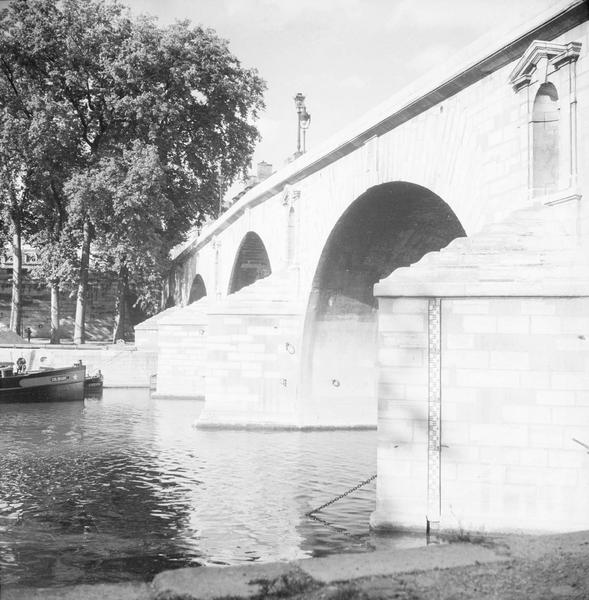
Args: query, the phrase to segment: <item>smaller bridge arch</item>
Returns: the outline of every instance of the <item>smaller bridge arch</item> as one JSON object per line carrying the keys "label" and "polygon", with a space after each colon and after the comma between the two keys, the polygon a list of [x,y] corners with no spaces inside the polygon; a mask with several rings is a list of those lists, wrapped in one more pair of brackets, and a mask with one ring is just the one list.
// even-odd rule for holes
{"label": "smaller bridge arch", "polygon": [[232,294],[260,279],[264,278],[270,275],[272,271],[267,251],[263,242],[259,235],[253,231],[249,231],[244,237],[240,244],[232,270],[229,286],[228,293]]}
{"label": "smaller bridge arch", "polygon": [[200,274],[196,274],[193,280],[189,293],[188,304],[190,304],[199,300],[207,295],[206,287],[203,279]]}

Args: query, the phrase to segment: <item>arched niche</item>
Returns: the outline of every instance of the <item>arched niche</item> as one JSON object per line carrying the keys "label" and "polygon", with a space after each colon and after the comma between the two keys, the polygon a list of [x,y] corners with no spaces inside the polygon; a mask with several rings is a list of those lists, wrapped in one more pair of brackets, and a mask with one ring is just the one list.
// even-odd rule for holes
{"label": "arched niche", "polygon": [[398,268],[408,266],[420,260],[426,253],[439,250],[465,233],[456,215],[442,199],[426,188],[406,182],[392,182],[373,187],[355,200],[339,219],[328,238],[321,255],[315,274],[309,299],[305,325],[302,381],[304,398],[316,407],[325,406],[326,414],[331,410],[348,411],[354,423],[376,423],[376,393],[377,303],[373,294],[373,285]]}
{"label": "arched niche", "polygon": [[296,232],[296,216],[294,207],[291,206],[289,209],[287,223],[287,264],[291,264],[294,262],[295,252],[295,246],[296,240],[295,241]]}
{"label": "arched niche", "polygon": [[194,277],[189,294],[188,305],[199,300],[207,295],[207,292],[205,284],[200,274],[198,274]]}
{"label": "arched niche", "polygon": [[548,194],[558,189],[560,176],[559,170],[560,158],[560,112],[558,92],[554,84],[549,82],[541,85],[535,97],[532,114],[533,162],[533,192],[535,196]]}
{"label": "arched niche", "polygon": [[269,258],[265,247],[259,235],[254,232],[250,231],[244,237],[241,243],[233,266],[228,293],[232,294],[260,279],[264,278],[271,274],[271,268]]}

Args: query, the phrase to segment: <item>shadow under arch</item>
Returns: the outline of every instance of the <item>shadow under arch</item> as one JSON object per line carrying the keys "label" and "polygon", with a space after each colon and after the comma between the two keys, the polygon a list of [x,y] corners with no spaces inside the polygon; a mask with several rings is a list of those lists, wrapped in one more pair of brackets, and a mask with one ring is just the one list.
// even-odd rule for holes
{"label": "shadow under arch", "polygon": [[272,272],[268,255],[265,247],[259,235],[253,231],[249,231],[244,237],[239,247],[232,270],[228,292],[232,294],[262,278],[269,276]]}
{"label": "shadow under arch", "polygon": [[194,278],[191,286],[188,301],[188,305],[199,300],[207,295],[206,287],[203,279],[200,274],[196,274]]}
{"label": "shadow under arch", "polygon": [[465,231],[453,211],[442,199],[427,188],[411,183],[399,181],[382,184],[370,188],[350,205],[336,223],[323,249],[312,284],[305,321],[301,378],[302,402],[312,404],[311,412],[321,421],[333,422],[336,410],[338,425],[374,425],[376,421],[376,402],[377,302],[373,294],[373,285],[400,267],[408,266],[420,260],[426,253],[439,250],[458,237],[465,236]]}

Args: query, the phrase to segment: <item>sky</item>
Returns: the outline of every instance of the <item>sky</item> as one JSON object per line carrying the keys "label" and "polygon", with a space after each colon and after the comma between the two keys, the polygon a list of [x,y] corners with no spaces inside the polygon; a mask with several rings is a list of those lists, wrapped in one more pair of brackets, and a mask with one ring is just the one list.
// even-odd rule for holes
{"label": "sky", "polygon": [[296,151],[297,117],[293,97],[299,92],[304,93],[311,122],[307,135],[307,148],[312,149],[420,76],[450,61],[453,55],[496,27],[511,27],[553,5],[556,0],[121,0],[135,12],[155,15],[163,25],[182,18],[211,28],[228,41],[230,49],[246,68],[255,67],[267,82],[266,109],[257,124],[262,136],[251,163],[271,162],[276,170]]}
{"label": "sky", "polygon": [[156,15],[163,24],[186,18],[213,29],[222,37],[229,40],[231,50],[246,67],[256,67],[267,83],[266,108],[258,123],[262,138],[253,157],[253,165],[265,160],[279,169],[296,149],[297,116],[293,98],[298,91],[304,94],[311,122],[307,135],[307,149],[313,148],[418,77],[448,61],[452,55],[495,27],[512,26],[554,4],[554,0],[165,0],[125,0],[133,11]]}

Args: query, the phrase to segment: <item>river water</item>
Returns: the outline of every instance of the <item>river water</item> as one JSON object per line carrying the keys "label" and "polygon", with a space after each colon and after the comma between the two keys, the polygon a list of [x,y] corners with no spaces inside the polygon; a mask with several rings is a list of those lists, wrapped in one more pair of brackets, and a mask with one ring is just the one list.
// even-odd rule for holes
{"label": "river water", "polygon": [[202,403],[189,400],[151,399],[148,390],[105,389],[102,398],[81,402],[26,405],[0,404],[0,581],[3,585],[52,586],[110,581],[146,580],[162,570],[176,567],[278,561],[343,552],[359,552],[381,547],[421,545],[422,538],[380,536],[368,531],[368,518],[375,506],[375,481],[318,513],[319,521],[304,514],[376,473],[376,431],[318,431],[314,432],[199,430],[192,426],[202,408]]}

